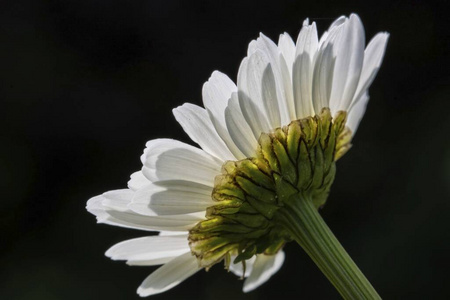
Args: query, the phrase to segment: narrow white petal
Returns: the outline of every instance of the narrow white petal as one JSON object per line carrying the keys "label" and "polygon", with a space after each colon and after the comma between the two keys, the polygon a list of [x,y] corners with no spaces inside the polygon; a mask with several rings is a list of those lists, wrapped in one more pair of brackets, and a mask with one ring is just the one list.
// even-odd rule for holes
{"label": "narrow white petal", "polygon": [[282,52],[273,41],[261,33],[259,38],[252,44],[252,47],[249,46],[249,52],[253,48],[251,55],[258,52],[261,53],[272,67],[277,88],[277,96],[280,115],[282,124],[288,124],[291,120],[295,119],[295,113],[294,100],[293,98],[291,76],[292,64],[288,65],[284,57]]}
{"label": "narrow white petal", "polygon": [[[243,274],[246,279],[251,273],[253,269],[253,266],[255,262],[257,256],[253,256],[253,257],[245,261],[246,266],[245,267],[245,275],[244,272],[243,263],[241,262],[236,264],[232,263],[230,264],[229,269],[231,272],[237,276],[241,277],[243,276]],[[232,262],[236,257],[237,256],[233,256],[232,255],[231,260]]]}
{"label": "narrow white petal", "polygon": [[353,101],[352,105],[365,93],[373,81],[381,65],[383,59],[389,36],[390,35],[384,32],[382,33],[378,33],[369,43],[364,53],[364,61],[360,79]]}
{"label": "narrow white petal", "polygon": [[295,55],[296,57],[304,53],[308,53],[311,60],[318,48],[318,38],[316,24],[314,21],[311,25],[307,25],[303,26],[299,34],[296,44],[296,50]]}
{"label": "narrow white petal", "polygon": [[261,94],[262,90],[262,75],[268,63],[261,51],[252,54],[248,59],[244,59],[240,67],[238,75],[239,102],[243,115],[250,126],[255,137],[259,137],[262,132],[269,132],[271,128],[270,122],[266,113]]}
{"label": "narrow white petal", "polygon": [[184,235],[187,233],[184,231],[160,231],[158,235],[161,236],[167,236],[180,235]]}
{"label": "narrow white petal", "polygon": [[[298,119],[296,116],[292,80],[292,71],[293,65],[288,66],[286,61],[282,54],[280,54],[280,66],[281,78],[280,83],[277,81],[277,86],[281,86],[277,90],[284,91],[284,102],[279,100],[278,102],[280,109],[281,124],[288,124],[292,121]],[[281,93],[277,93],[278,96]],[[280,95],[283,96],[283,94]]]}
{"label": "narrow white petal", "polygon": [[150,181],[155,182],[167,180],[183,180],[195,182],[213,187],[214,183],[214,179],[221,171],[222,161],[219,160],[200,149],[178,141],[169,139],[158,139],[147,142],[145,151],[144,152],[145,162],[142,170],[144,174]]}
{"label": "narrow white petal", "polygon": [[333,75],[332,89],[329,102],[331,111],[336,112],[339,110],[347,110],[349,107],[353,98],[359,81],[363,64],[364,56],[365,37],[364,30],[361,20],[357,15],[352,14],[347,22],[344,23],[342,33],[333,45],[333,51],[336,57]]}
{"label": "narrow white petal", "polygon": [[323,107],[329,107],[329,98],[331,90],[333,74],[333,70],[334,62],[332,46],[330,44],[318,53],[317,58],[314,64],[312,91],[314,111],[317,113],[319,113]]}
{"label": "narrow white petal", "polygon": [[335,29],[337,27],[338,27],[344,23],[348,20],[347,17],[343,16],[341,16],[333,22],[328,29],[328,30],[323,33],[320,39],[319,44],[319,49],[321,46],[328,38],[329,33]]}
{"label": "narrow white petal", "polygon": [[237,91],[237,88],[233,81],[226,75],[218,71],[214,71],[208,81],[203,85],[202,94],[204,107],[210,112],[214,119],[216,119],[219,124],[225,128],[224,110],[225,110],[228,101],[232,93]]}
{"label": "narrow white petal", "polygon": [[147,215],[169,215],[186,214],[198,212],[205,212],[207,207],[214,205],[211,195],[213,191],[211,187],[196,183],[187,181],[163,181],[155,184],[151,184],[137,191],[128,207],[132,210],[140,214]]}
{"label": "narrow white petal", "polygon": [[244,117],[240,107],[238,98],[236,93],[234,93],[228,103],[228,105],[225,111],[226,121],[227,127],[231,137],[234,142],[243,154],[247,157],[251,157],[255,154],[257,147],[257,138],[253,134],[252,130],[247,122]]}
{"label": "narrow white petal", "polygon": [[303,27],[300,33],[297,41],[296,56],[295,63],[293,69],[293,84],[295,103],[295,109],[297,118],[304,118],[308,116],[314,116],[315,114],[312,99],[313,64],[313,60],[318,47],[318,41],[316,25],[314,22],[312,25],[308,25]]}
{"label": "narrow white petal", "polygon": [[262,77],[262,84],[261,86],[262,92],[261,92],[263,104],[266,110],[268,119],[272,129],[275,128],[281,127],[280,119],[280,115],[277,96],[277,88],[271,66],[269,63],[263,72]]}
{"label": "narrow white petal", "polygon": [[[156,266],[165,264],[177,257],[178,255],[176,256],[171,256],[163,257],[155,259],[145,260],[132,260],[126,261],[126,264],[130,266]],[[185,252],[180,252],[179,256],[180,255],[191,251],[189,250]]]}
{"label": "narrow white petal", "polygon": [[198,266],[197,259],[189,252],[178,257],[170,261],[158,269],[146,278],[136,292],[142,297],[148,296],[164,292],[174,287],[201,269]]}
{"label": "narrow white petal", "polygon": [[183,235],[169,236],[152,236],[133,239],[121,242],[111,247],[111,248],[104,254],[114,260],[126,260],[129,265],[155,265],[160,264],[165,261],[169,261],[174,258],[190,251],[187,233]]}
{"label": "narrow white petal", "polygon": [[133,197],[135,192],[129,189],[120,189],[118,190],[114,190],[106,192],[101,196],[103,196],[102,205],[103,207],[121,212],[129,211],[127,206],[131,201]]}
{"label": "narrow white petal", "polygon": [[142,172],[143,171],[138,171],[131,174],[130,179],[128,182],[128,188],[134,191],[135,191],[151,183],[144,175]]}
{"label": "narrow white petal", "polygon": [[245,157],[232,140],[226,127],[225,114],[225,110],[232,93],[237,92],[237,88],[234,82],[226,75],[218,71],[214,71],[208,81],[203,86],[202,94],[203,98],[203,102],[205,107],[216,130],[234,156],[238,159],[243,159]]}
{"label": "narrow white petal", "polygon": [[243,290],[245,292],[249,292],[255,289],[267,281],[274,274],[280,269],[284,261],[285,255],[283,251],[279,251],[276,255],[258,255],[254,264],[253,269],[249,277],[245,280]]}
{"label": "narrow white petal", "polygon": [[332,27],[326,38],[323,42],[319,42],[320,47],[314,60],[313,83],[312,87],[313,103],[315,112],[319,113],[323,107],[329,107],[329,100],[332,86],[333,74],[335,60],[333,47],[336,40],[342,32],[344,23],[343,24]]}
{"label": "narrow white petal", "polygon": [[333,22],[330,26],[328,30],[329,33],[332,29],[341,25],[348,20],[346,16],[341,16],[334,21]]}
{"label": "narrow white petal", "polygon": [[235,160],[236,158],[230,151],[224,142],[218,134],[206,110],[198,106],[188,103],[186,103],[174,109],[173,114],[184,130],[194,142],[195,142],[206,152],[224,161],[229,160]]}
{"label": "narrow white petal", "polygon": [[354,136],[364,115],[369,100],[369,96],[368,93],[364,93],[361,97],[361,98],[357,100],[355,104],[351,109],[348,114],[347,121],[346,125],[349,127],[352,132],[353,137]]}
{"label": "narrow white petal", "polygon": [[[194,226],[195,224],[204,219],[204,213],[196,213],[181,215],[153,216],[148,216],[142,215],[128,209],[128,205],[133,197],[133,193],[129,192],[131,190],[120,190],[116,191],[111,191],[99,196],[94,197],[89,200],[86,207],[88,211],[96,216],[98,223],[101,223],[128,228],[152,231],[158,231],[162,230],[173,231],[181,231],[188,230]],[[128,198],[124,198],[128,194]]]}
{"label": "narrow white petal", "polygon": [[284,58],[290,74],[292,74],[292,67],[294,63],[295,57],[296,46],[292,39],[288,33],[285,33],[280,35],[278,43],[278,47],[282,54]]}

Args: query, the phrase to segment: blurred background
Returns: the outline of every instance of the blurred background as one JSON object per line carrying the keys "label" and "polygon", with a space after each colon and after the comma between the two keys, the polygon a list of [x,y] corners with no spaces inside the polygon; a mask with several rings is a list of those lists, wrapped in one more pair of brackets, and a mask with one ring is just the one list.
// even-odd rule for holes
{"label": "blurred background", "polygon": [[[337,16],[357,12],[365,25],[367,41],[379,31],[388,31],[391,35],[383,66],[370,90],[371,100],[350,152],[338,162],[338,174],[327,204],[322,212],[327,223],[384,299],[449,299],[448,276],[450,185],[450,148],[449,1],[286,1],[215,1],[135,0],[131,1],[7,0],[0,2],[0,85],[1,113],[0,181],[2,194],[0,204],[0,299],[139,299],[134,290],[155,267],[129,267],[125,263],[112,261],[103,255],[109,247],[122,240],[147,235],[143,232],[96,224],[95,217],[86,212],[85,204],[88,199],[105,191],[125,187],[130,174],[142,167],[139,158],[148,139],[168,137],[192,143],[172,116],[171,109],[186,102],[201,104],[201,88],[213,70],[220,70],[235,80],[241,59],[245,56],[248,43],[262,32],[276,41],[280,33],[287,32],[295,39],[305,17],[316,22],[321,34]],[[302,250],[296,244],[287,244],[285,265],[269,282],[252,293],[243,294],[241,281],[218,265],[208,273],[203,271],[166,293],[151,299],[268,299],[277,296],[283,299],[339,299],[339,295]]]}

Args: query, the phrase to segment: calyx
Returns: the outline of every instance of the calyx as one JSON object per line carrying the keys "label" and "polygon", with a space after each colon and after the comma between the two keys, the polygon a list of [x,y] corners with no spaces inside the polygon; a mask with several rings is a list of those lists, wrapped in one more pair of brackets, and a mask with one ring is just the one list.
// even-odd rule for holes
{"label": "calyx", "polygon": [[325,204],[336,172],[335,161],[347,152],[351,146],[351,131],[345,127],[346,112],[339,111],[333,120],[329,108],[324,108],[319,115],[294,121],[288,125],[268,133],[261,134],[255,156],[243,160],[226,162],[222,168],[222,174],[216,177],[212,197],[217,203],[207,209],[206,220],[200,222],[189,232],[189,242],[192,252],[198,259],[200,267],[208,268],[224,259],[227,269],[233,256],[235,264],[241,262],[245,265],[245,261],[256,254],[274,255],[283,247],[285,243],[292,240],[287,230],[277,220],[277,210],[289,208],[288,201],[295,199],[310,199],[317,209]]}

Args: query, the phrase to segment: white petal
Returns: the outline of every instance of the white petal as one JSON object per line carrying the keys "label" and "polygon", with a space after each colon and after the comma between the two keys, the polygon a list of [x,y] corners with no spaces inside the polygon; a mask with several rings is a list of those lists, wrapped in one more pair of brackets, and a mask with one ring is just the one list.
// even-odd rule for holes
{"label": "white petal", "polygon": [[[281,86],[277,90],[283,91],[283,87],[284,89],[284,102],[280,100],[278,102],[280,109],[281,125],[288,124],[292,121],[297,119],[296,115],[292,82],[292,71],[293,65],[288,66],[282,54],[280,54],[280,66],[281,78],[280,83],[277,81],[277,86]],[[278,97],[283,96],[283,95],[277,92]],[[282,97],[278,99],[283,99]]]}
{"label": "white petal", "polygon": [[319,49],[321,46],[328,38],[329,33],[335,29],[337,27],[338,27],[348,20],[347,17],[343,16],[341,16],[335,20],[330,26],[327,31],[324,32],[321,37],[319,43]]}
{"label": "white petal", "polygon": [[127,263],[131,265],[158,265],[169,261],[174,258],[190,251],[187,233],[183,235],[169,236],[152,236],[133,239],[121,242],[111,247],[105,254],[107,256],[114,260],[127,260]]}
{"label": "white petal", "polygon": [[167,236],[180,235],[184,235],[187,233],[184,231],[160,231],[158,235],[161,236]]}
{"label": "white petal", "polygon": [[258,138],[262,132],[268,132],[272,129],[263,102],[261,94],[262,90],[262,75],[268,64],[261,52],[252,54],[249,58],[245,58],[241,64],[238,75],[239,102],[243,115],[250,126],[255,137]]}
{"label": "white petal", "polygon": [[300,33],[297,41],[296,58],[293,70],[293,84],[296,114],[297,118],[304,118],[308,116],[314,116],[315,114],[312,99],[312,94],[313,64],[313,60],[318,47],[318,41],[316,25],[314,22],[312,25],[308,25],[303,27]]}
{"label": "white petal", "polygon": [[373,81],[381,65],[384,55],[389,35],[388,33],[378,33],[369,43],[364,53],[364,61],[360,79],[355,95],[352,105],[356,102],[356,100],[361,98],[362,96],[367,90]]}
{"label": "white petal", "polygon": [[164,292],[174,287],[201,269],[198,266],[197,259],[189,252],[174,259],[159,268],[145,279],[136,292],[142,297],[148,296]]}
{"label": "white petal", "polygon": [[244,155],[247,157],[251,157],[255,155],[257,147],[257,139],[253,134],[249,124],[247,122],[244,117],[240,107],[238,98],[236,93],[233,93],[231,98],[225,111],[226,122],[228,130],[233,141]]}
{"label": "white petal", "polygon": [[128,207],[132,210],[140,214],[147,215],[168,215],[187,214],[197,212],[205,212],[207,207],[214,205],[211,195],[213,191],[211,187],[196,183],[187,181],[163,181],[155,184],[151,184],[137,191],[134,196],[131,203]]}
{"label": "white petal", "polygon": [[188,230],[194,226],[195,224],[204,219],[204,213],[197,213],[181,215],[153,216],[147,216],[139,214],[128,209],[128,205],[131,201],[133,194],[131,190],[118,190],[116,191],[111,191],[99,196],[94,197],[89,200],[86,207],[88,211],[96,216],[98,223],[103,223],[128,228],[152,231],[158,231],[162,230],[173,231],[181,231]]}
{"label": "white petal", "polygon": [[348,114],[347,121],[346,125],[349,127],[352,132],[353,137],[354,136],[364,115],[366,108],[368,103],[369,97],[368,93],[364,93],[361,98],[357,100],[355,105],[353,106]]}
{"label": "white petal", "polygon": [[188,103],[186,103],[174,109],[173,113],[176,119],[180,124],[192,140],[198,144],[204,150],[208,153],[224,161],[229,160],[235,160],[236,158],[228,149],[228,148],[216,131],[214,126],[206,110],[198,106]]}
{"label": "white petal", "polygon": [[225,122],[224,113],[227,103],[230,98],[232,93],[237,91],[237,88],[233,81],[226,75],[218,71],[214,71],[208,81],[203,85],[202,94],[204,107],[210,112],[210,114],[216,121],[219,124],[224,128],[226,128]]}
{"label": "white petal", "polygon": [[261,82],[262,94],[261,92],[263,104],[266,110],[268,119],[270,124],[272,128],[276,128],[281,127],[280,119],[280,115],[277,96],[277,88],[271,66],[269,63],[263,72]]}
{"label": "white petal", "polygon": [[254,264],[253,269],[251,273],[244,283],[243,292],[249,292],[255,289],[267,281],[274,274],[280,269],[284,261],[285,255],[283,251],[279,251],[276,255],[258,255]]}
{"label": "white petal", "polygon": [[145,162],[142,170],[144,174],[150,181],[155,182],[167,180],[183,180],[195,182],[213,187],[215,176],[221,173],[221,168],[222,162],[200,149],[178,141],[169,139],[158,139],[147,142],[143,157]]}
{"label": "white petal", "polygon": [[318,38],[316,24],[314,21],[311,25],[307,25],[303,26],[299,34],[296,44],[296,57],[304,53],[308,53],[312,61],[314,55],[318,48]]}
{"label": "white petal", "polygon": [[333,22],[330,26],[328,30],[329,33],[332,29],[341,25],[348,20],[346,16],[341,16],[334,21]]}
{"label": "white petal", "polygon": [[319,113],[323,107],[329,107],[329,101],[332,85],[334,65],[335,58],[334,57],[333,45],[341,33],[342,32],[343,24],[331,28],[329,33],[326,35],[327,37],[323,42],[319,42],[320,47],[314,61],[313,82],[312,87],[313,103],[315,112]]}
{"label": "white petal", "polygon": [[205,107],[216,130],[231,152],[238,159],[246,158],[237,147],[232,140],[227,130],[225,118],[225,110],[232,93],[237,92],[237,88],[233,81],[226,75],[218,71],[214,71],[208,81],[203,86],[202,94],[204,106]]}
{"label": "white petal", "polygon": [[[288,66],[283,54],[273,41],[261,33],[259,38],[251,43],[250,42],[248,53],[249,57],[258,52],[263,56],[265,60],[271,65],[277,87],[277,96],[281,122],[283,124],[288,124],[291,120],[295,119],[295,111],[292,87],[291,74],[292,64]],[[275,127],[273,125],[271,129]]]}
{"label": "white petal", "polygon": [[102,195],[103,199],[101,203],[103,207],[121,212],[129,211],[127,206],[131,201],[134,195],[134,191],[133,191],[129,189],[120,189],[118,190],[114,190],[106,192]]}
{"label": "white petal", "polygon": [[290,74],[292,74],[292,68],[294,63],[295,57],[296,46],[292,39],[288,33],[285,33],[280,35],[278,43],[278,47],[282,54],[284,58]]}
{"label": "white petal", "polygon": [[[229,270],[234,274],[239,277],[241,277],[243,276],[243,274],[246,279],[251,273],[253,269],[253,266],[255,262],[256,258],[256,256],[253,256],[253,257],[245,261],[246,266],[245,275],[244,273],[243,264],[242,262],[235,264],[231,263],[229,267]],[[234,260],[236,256],[232,256],[231,259],[232,262]]]}
{"label": "white petal", "polygon": [[138,171],[131,174],[130,179],[128,182],[128,188],[134,191],[135,191],[151,183],[144,175],[142,172],[143,171]]}
{"label": "white petal", "polygon": [[336,112],[339,110],[347,110],[349,107],[353,98],[359,81],[363,64],[364,56],[365,37],[364,30],[361,20],[357,15],[352,14],[347,22],[343,23],[343,29],[342,33],[337,39],[333,46],[336,58],[333,76],[332,89],[329,102],[331,111]]}

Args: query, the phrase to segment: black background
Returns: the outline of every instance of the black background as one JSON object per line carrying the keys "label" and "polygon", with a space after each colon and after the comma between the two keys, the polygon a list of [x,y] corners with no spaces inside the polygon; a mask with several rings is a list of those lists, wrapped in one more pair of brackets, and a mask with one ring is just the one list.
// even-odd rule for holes
{"label": "black background", "polygon": [[[112,262],[102,254],[114,243],[130,238],[144,236],[143,232],[96,224],[94,217],[85,211],[85,203],[89,198],[105,191],[125,187],[129,175],[140,168],[139,157],[147,140],[164,136],[190,142],[171,114],[171,109],[185,102],[201,104],[201,87],[213,70],[219,69],[235,80],[240,61],[245,56],[248,43],[261,32],[276,40],[284,30],[295,38],[306,16],[317,23],[322,33],[334,19],[343,14],[358,13],[365,24],[367,41],[378,31],[389,31],[391,35],[383,65],[370,91],[371,98],[368,109],[354,140],[354,147],[338,164],[338,173],[329,200],[321,214],[362,270],[385,299],[445,299],[450,297],[447,275],[449,246],[450,170],[449,123],[450,101],[448,1],[433,2],[405,1],[269,1],[77,0],[24,0],[0,2],[0,53],[1,145],[0,149],[1,219],[0,298],[5,299],[136,299],[135,289],[155,267],[128,267],[122,262]],[[277,296],[284,299],[339,299],[338,294],[298,246],[290,244],[285,247],[287,254],[284,266],[267,284],[250,294],[241,293],[242,282],[216,265],[209,273],[201,272],[170,291],[152,299],[245,299],[267,299]]]}

